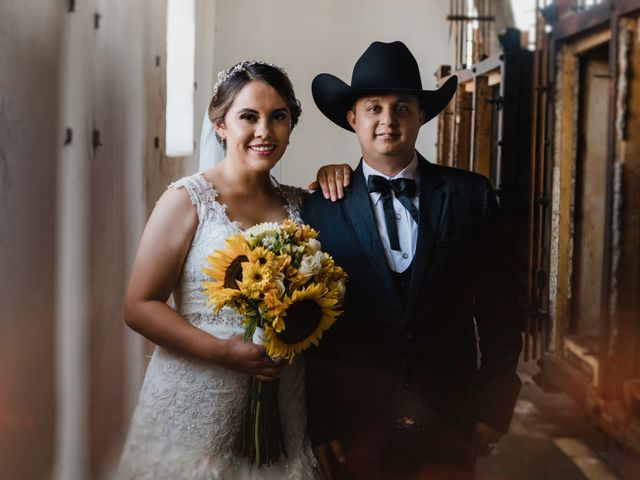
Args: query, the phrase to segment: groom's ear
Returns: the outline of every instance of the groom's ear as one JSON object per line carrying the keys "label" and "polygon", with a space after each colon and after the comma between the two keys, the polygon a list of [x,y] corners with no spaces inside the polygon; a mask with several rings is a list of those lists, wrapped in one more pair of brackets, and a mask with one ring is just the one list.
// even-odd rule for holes
{"label": "groom's ear", "polygon": [[422,126],[425,122],[427,117],[427,111],[423,108],[421,108],[419,112],[420,116],[420,121]]}
{"label": "groom's ear", "polygon": [[351,128],[355,130],[355,121],[356,117],[355,112],[351,109],[349,110],[348,110],[346,115],[347,119],[348,122],[351,127]]}

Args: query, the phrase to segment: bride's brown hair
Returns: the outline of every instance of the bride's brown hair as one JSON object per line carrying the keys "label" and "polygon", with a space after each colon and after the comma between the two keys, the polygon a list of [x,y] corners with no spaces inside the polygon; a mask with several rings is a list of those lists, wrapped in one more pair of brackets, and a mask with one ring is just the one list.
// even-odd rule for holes
{"label": "bride's brown hair", "polygon": [[[292,130],[295,126],[301,114],[301,106],[299,101],[296,97],[291,83],[284,70],[274,65],[255,61],[243,61],[221,74],[222,78],[214,89],[214,93],[208,108],[208,117],[212,124],[223,121],[235,98],[242,88],[251,81],[261,81],[266,83],[276,90],[285,102],[290,112]],[[216,133],[217,140],[224,146],[224,144]]]}

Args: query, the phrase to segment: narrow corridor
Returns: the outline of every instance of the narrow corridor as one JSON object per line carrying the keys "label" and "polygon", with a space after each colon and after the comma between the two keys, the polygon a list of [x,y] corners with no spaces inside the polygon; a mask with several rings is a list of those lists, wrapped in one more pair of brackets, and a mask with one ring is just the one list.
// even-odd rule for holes
{"label": "narrow corridor", "polygon": [[492,454],[477,463],[477,480],[589,480],[640,479],[640,458],[604,435],[577,404],[564,393],[551,393],[541,390],[532,379],[536,371],[535,364],[521,364],[519,371],[523,384],[509,433],[503,437]]}

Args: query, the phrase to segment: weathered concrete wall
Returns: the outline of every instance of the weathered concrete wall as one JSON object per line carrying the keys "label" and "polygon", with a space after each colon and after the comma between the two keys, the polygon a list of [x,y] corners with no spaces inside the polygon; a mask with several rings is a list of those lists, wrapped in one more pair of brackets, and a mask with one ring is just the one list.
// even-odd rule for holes
{"label": "weathered concrete wall", "polygon": [[143,340],[125,328],[122,321],[122,300],[129,269],[149,210],[169,181],[184,174],[187,158],[166,158],[163,152],[164,122],[165,8],[162,3],[95,0],[74,3],[74,11],[69,11],[70,2],[40,2],[1,2],[0,7],[0,207],[0,478],[26,479],[55,477],[65,480],[108,477],[118,457],[144,371]]}
{"label": "weathered concrete wall", "polygon": [[55,275],[56,149],[62,139],[58,122],[58,81],[62,12],[56,2],[39,1],[17,2],[2,0],[0,4],[0,141],[0,477],[16,479],[46,478],[53,462],[54,414],[54,314]]}

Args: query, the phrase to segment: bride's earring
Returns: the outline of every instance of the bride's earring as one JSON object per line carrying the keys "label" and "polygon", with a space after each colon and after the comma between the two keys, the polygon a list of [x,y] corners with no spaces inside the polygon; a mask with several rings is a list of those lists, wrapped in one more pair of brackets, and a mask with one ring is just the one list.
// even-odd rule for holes
{"label": "bride's earring", "polygon": [[224,149],[225,147],[226,149],[226,138],[220,135],[216,132],[215,131],[215,135],[218,141]]}

